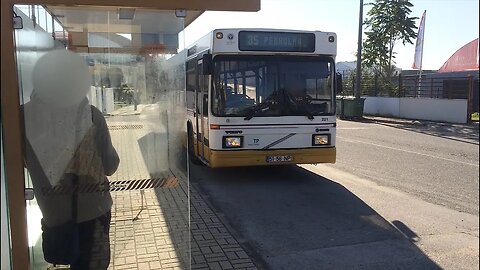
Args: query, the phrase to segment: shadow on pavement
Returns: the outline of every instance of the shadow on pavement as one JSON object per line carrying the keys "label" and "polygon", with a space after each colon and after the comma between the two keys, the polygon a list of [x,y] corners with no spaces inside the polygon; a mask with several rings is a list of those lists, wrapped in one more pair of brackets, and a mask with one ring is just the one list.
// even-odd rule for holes
{"label": "shadow on pavement", "polygon": [[393,226],[399,231],[408,239],[413,242],[417,242],[418,240],[418,235],[410,229],[407,225],[400,221],[396,220],[395,220],[393,221],[392,222]]}
{"label": "shadow on pavement", "polygon": [[137,140],[142,154],[144,164],[147,168],[148,172],[152,178],[161,177],[165,177],[169,172],[168,144],[168,138],[166,133],[161,133],[151,132]]}
{"label": "shadow on pavement", "polygon": [[[154,213],[150,212],[139,217],[158,220],[158,215],[162,216],[160,223],[152,226],[166,226],[167,230],[163,230],[163,234],[155,235],[155,237],[162,235],[157,241],[156,252],[166,254],[161,256],[166,256],[165,261],[162,261],[162,267],[180,267],[180,269],[190,269],[190,243],[189,220],[188,180],[180,176],[176,177],[172,177],[171,166],[169,156],[172,149],[169,149],[169,141],[166,132],[151,132],[137,140],[138,142],[143,159],[151,178],[174,179],[175,183],[171,181],[166,182],[160,187],[154,188],[155,195],[161,212]],[[165,264],[170,258],[177,262],[165,265]],[[176,254],[176,259],[169,254],[173,252]],[[181,159],[177,163],[182,164]],[[165,246],[160,244],[165,242]]]}
{"label": "shadow on pavement", "polygon": [[408,232],[404,223],[396,222],[398,230],[360,199],[340,184],[297,166],[234,168],[213,170],[208,168],[195,166],[190,167],[190,181],[194,183],[209,196],[210,203],[225,219],[244,246],[260,265],[268,269],[441,269],[411,242],[404,238],[404,234],[410,237],[413,232]]}

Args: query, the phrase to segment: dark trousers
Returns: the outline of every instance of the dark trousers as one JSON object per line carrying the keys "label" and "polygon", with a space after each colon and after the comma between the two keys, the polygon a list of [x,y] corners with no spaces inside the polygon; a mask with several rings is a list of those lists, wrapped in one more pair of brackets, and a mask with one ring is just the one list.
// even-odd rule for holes
{"label": "dark trousers", "polygon": [[79,223],[80,241],[80,255],[78,260],[69,266],[71,270],[103,270],[108,268],[110,261],[110,250],[109,235],[111,216],[111,210],[105,214],[95,219]]}

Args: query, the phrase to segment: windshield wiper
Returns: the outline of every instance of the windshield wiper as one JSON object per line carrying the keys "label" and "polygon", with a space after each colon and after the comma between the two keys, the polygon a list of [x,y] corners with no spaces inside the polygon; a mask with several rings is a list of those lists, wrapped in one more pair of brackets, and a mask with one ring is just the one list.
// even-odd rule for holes
{"label": "windshield wiper", "polygon": [[247,113],[246,118],[245,116],[244,120],[249,120],[253,118],[255,113],[255,110],[249,110]]}
{"label": "windshield wiper", "polygon": [[326,112],[327,103],[325,102],[320,104],[315,105],[315,107],[312,112],[312,110],[308,110],[309,105],[304,106],[300,107],[302,108],[302,113],[303,111],[308,118],[308,119],[312,120],[314,119],[313,114],[317,114],[318,116],[319,112],[321,114],[327,113]]}
{"label": "windshield wiper", "polygon": [[245,120],[249,120],[253,118],[255,113],[255,109],[254,111],[252,108],[248,110],[244,119]]}
{"label": "windshield wiper", "polygon": [[262,112],[270,109],[270,108],[269,104],[265,103],[260,103],[256,105],[247,109],[245,118],[243,119],[245,120],[249,120],[253,118],[257,112],[262,111]]}
{"label": "windshield wiper", "polygon": [[314,118],[313,114],[309,111],[305,109],[303,112],[304,112],[306,117],[310,120],[314,120]]}
{"label": "windshield wiper", "polygon": [[302,115],[306,116],[309,120],[314,120],[314,117],[311,111],[310,111],[304,107],[302,106],[298,106],[300,107],[296,107],[298,108],[297,112],[302,113]]}
{"label": "windshield wiper", "polygon": [[[290,109],[292,109],[301,113],[305,116],[310,120],[314,120],[314,117],[310,110],[307,109],[308,105],[307,103],[301,103],[299,102],[295,99],[291,97],[290,96],[289,101]],[[290,107],[293,105],[294,108]]]}

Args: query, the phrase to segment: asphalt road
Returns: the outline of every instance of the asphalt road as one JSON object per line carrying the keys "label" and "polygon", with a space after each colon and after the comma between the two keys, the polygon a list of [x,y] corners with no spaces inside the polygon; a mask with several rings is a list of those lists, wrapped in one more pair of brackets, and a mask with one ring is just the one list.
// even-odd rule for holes
{"label": "asphalt road", "polygon": [[329,179],[320,176],[300,167],[291,166],[280,168],[225,169],[214,171],[198,167],[192,168],[191,174],[197,175],[193,184],[198,184],[201,190],[209,196],[210,201],[236,234],[239,241],[262,269],[352,269],[356,268],[373,269],[414,269],[438,269],[436,265],[415,246],[401,236],[399,232],[363,201],[341,185]]}
{"label": "asphalt road", "polygon": [[460,126],[416,125],[392,123],[364,123],[339,121],[337,136],[337,163],[332,165],[235,168],[214,170],[204,167],[190,166],[190,181],[206,194],[208,200],[261,268],[268,269],[440,269],[478,269],[478,206],[479,182],[478,127],[471,129]]}
{"label": "asphalt road", "polygon": [[479,211],[479,158],[478,125],[472,127],[457,125],[426,123],[414,125],[410,124],[381,122],[379,124],[339,121],[337,132],[337,163],[331,167],[374,181],[381,185],[395,188],[435,204],[443,205],[456,210],[478,215]]}

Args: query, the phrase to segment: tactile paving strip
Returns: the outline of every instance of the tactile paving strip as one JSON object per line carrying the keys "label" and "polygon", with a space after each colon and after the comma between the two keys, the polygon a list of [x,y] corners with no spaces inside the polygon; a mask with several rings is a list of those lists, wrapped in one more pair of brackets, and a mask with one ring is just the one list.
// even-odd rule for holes
{"label": "tactile paving strip", "polygon": [[143,129],[143,125],[109,125],[108,128],[110,130],[121,130],[138,129]]}

